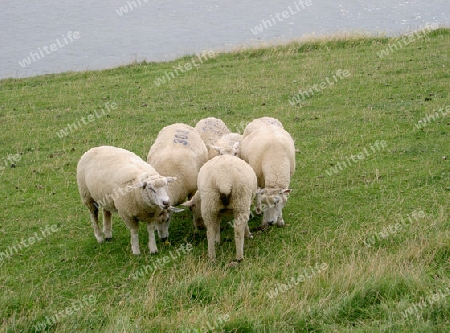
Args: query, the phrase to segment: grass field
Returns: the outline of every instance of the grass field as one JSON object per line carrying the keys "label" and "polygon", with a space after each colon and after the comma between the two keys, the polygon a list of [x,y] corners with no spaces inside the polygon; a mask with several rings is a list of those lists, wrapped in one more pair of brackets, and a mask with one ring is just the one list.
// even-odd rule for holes
{"label": "grass field", "polygon": [[[450,29],[437,29],[400,47],[400,39],[363,37],[318,40],[224,54],[211,54],[200,63],[195,55],[165,63],[141,63],[108,70],[0,80],[0,203],[0,332],[420,332],[445,332],[450,330],[450,231],[448,200],[450,185],[450,116],[449,80],[450,76]],[[205,231],[195,235],[189,210],[176,214],[170,228],[170,247],[157,240],[159,255],[149,255],[146,226],[140,225],[141,256],[130,254],[130,233],[117,215],[113,216],[113,241],[99,245],[94,237],[87,209],[81,204],[76,183],[76,165],[81,155],[92,146],[111,145],[128,149],[145,158],[160,128],[178,121],[192,125],[208,115],[221,118],[233,132],[241,132],[250,120],[263,116],[277,117],[296,140],[296,172],[290,183],[293,191],[283,213],[287,226],[254,233],[255,237],[245,242],[245,259],[237,269],[226,266],[235,256],[232,228],[224,220],[221,245],[217,247],[217,262],[209,263]],[[257,230],[261,217],[252,217],[249,228]]]}

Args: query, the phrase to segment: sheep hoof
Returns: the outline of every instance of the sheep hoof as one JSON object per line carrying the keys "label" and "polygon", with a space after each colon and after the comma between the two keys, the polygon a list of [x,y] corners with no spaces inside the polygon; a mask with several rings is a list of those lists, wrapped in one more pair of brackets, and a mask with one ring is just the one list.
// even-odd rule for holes
{"label": "sheep hoof", "polygon": [[97,242],[100,244],[104,242],[104,240],[102,236],[101,238],[97,238]]}
{"label": "sheep hoof", "polygon": [[112,242],[112,237],[107,237],[109,238],[105,238],[105,242]]}
{"label": "sheep hoof", "polygon": [[264,224],[260,227],[260,231],[263,232],[267,231],[269,230],[269,226],[268,224]]}
{"label": "sheep hoof", "polygon": [[155,251],[150,251],[150,254],[157,254],[158,252],[158,250],[153,250]]}
{"label": "sheep hoof", "polygon": [[226,265],[227,268],[237,268],[242,260],[242,259],[240,260],[231,262]]}

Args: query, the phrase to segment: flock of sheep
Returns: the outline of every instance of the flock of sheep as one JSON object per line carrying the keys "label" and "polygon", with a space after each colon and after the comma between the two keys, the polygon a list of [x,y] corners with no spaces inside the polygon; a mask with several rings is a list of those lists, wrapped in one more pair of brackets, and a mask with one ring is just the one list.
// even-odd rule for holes
{"label": "flock of sheep", "polygon": [[[251,238],[248,223],[253,202],[257,214],[263,213],[262,223],[263,227],[271,224],[284,225],[282,210],[287,201],[290,181],[295,169],[295,151],[293,139],[277,119],[269,117],[257,118],[247,125],[243,134],[231,133],[222,120],[210,117],[199,121],[194,128],[186,124],[176,123],[163,128],[150,149],[146,162],[135,154],[124,149],[108,146],[93,147],[81,157],[77,167],[77,182],[82,202],[88,207],[96,239],[99,243],[112,238],[112,212],[117,212],[131,232],[132,254],[140,254],[138,235],[138,221],[146,222],[149,236],[149,249],[152,254],[157,252],[155,237],[155,227],[162,241],[167,241],[171,214],[183,210],[173,206],[181,205],[190,207],[193,214],[194,224],[197,228],[206,228],[209,259],[215,260],[215,243],[220,243],[220,220],[222,215],[232,213],[234,220],[234,233],[236,248],[236,258],[239,263],[243,258],[244,237]],[[98,225],[98,213],[101,208],[103,215],[103,231]]]}

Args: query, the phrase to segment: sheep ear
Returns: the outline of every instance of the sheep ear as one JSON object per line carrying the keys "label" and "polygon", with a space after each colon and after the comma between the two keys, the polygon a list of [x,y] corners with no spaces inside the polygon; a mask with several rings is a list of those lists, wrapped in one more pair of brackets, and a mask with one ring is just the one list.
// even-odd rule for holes
{"label": "sheep ear", "polygon": [[178,178],[174,177],[166,177],[167,183],[169,183],[176,180]]}
{"label": "sheep ear", "polygon": [[279,193],[280,194],[288,194],[293,190],[289,189],[281,189]]}
{"label": "sheep ear", "polygon": [[220,155],[221,147],[212,145],[208,145],[210,149],[214,149],[218,152],[216,153],[219,153]]}

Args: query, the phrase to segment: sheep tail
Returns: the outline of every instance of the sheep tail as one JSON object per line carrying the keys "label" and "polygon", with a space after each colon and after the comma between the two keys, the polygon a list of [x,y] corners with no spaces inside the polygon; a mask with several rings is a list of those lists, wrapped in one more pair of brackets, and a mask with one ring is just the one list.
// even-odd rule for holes
{"label": "sheep tail", "polygon": [[231,184],[221,184],[219,185],[220,199],[221,201],[224,206],[228,206],[230,201],[232,189],[231,186]]}
{"label": "sheep tail", "polygon": [[228,206],[229,204],[230,199],[231,195],[232,194],[225,195],[227,194],[220,193],[220,199],[222,203],[224,206]]}

